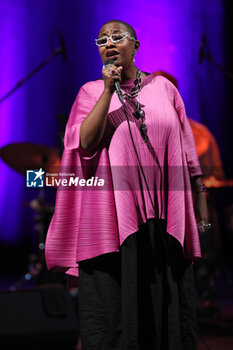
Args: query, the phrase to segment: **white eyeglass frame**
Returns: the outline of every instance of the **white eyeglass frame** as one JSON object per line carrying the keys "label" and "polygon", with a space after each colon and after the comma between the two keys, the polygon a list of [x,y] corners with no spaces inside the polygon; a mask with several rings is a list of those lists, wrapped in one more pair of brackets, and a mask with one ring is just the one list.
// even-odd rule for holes
{"label": "white eyeglass frame", "polygon": [[[114,33],[110,36],[108,37],[107,35],[102,37],[98,39],[95,39],[95,42],[98,47],[105,46],[108,44],[110,38],[113,43],[117,43],[123,40],[127,37],[131,40],[134,40],[135,42],[135,38],[131,36],[130,35],[128,32],[123,32],[125,33]],[[116,40],[116,41],[112,39],[112,35],[119,35],[119,34],[124,36],[119,40]],[[98,44],[97,41],[104,38],[107,38],[107,42],[104,44]]]}

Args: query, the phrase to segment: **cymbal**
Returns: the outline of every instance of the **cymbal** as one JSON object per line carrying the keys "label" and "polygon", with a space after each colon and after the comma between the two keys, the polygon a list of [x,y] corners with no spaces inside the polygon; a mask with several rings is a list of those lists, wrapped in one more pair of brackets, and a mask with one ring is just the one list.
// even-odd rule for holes
{"label": "cymbal", "polygon": [[26,170],[32,170],[42,168],[46,172],[53,172],[59,169],[60,163],[60,158],[57,149],[52,147],[31,143],[12,143],[0,148],[0,158],[13,169],[22,174],[25,175]]}
{"label": "cymbal", "polygon": [[233,187],[233,180],[229,179],[220,179],[220,180],[215,178],[214,176],[211,176],[207,178],[202,180],[206,187],[211,189],[212,188],[220,188],[229,187]]}

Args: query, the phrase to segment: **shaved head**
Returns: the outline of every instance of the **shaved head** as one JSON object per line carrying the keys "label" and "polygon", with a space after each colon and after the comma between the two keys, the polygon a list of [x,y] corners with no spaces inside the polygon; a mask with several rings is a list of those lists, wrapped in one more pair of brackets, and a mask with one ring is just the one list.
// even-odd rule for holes
{"label": "shaved head", "polygon": [[123,21],[117,20],[111,20],[109,21],[108,21],[105,23],[104,24],[102,27],[106,25],[106,24],[113,23],[120,23],[126,27],[127,29],[127,30],[132,37],[135,38],[136,41],[137,39],[136,33],[132,26],[127,23]]}

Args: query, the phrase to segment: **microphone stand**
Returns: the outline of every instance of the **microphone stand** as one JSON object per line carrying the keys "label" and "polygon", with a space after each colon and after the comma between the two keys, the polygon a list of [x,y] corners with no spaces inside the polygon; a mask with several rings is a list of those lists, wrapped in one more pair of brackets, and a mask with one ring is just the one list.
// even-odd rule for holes
{"label": "microphone stand", "polygon": [[233,74],[229,71],[227,70],[217,63],[215,61],[209,53],[205,52],[203,53],[202,54],[202,58],[204,58],[214,65],[214,66],[222,72],[223,72],[223,74],[232,80],[233,80]]}
{"label": "microphone stand", "polygon": [[37,72],[50,61],[56,56],[59,54],[61,54],[65,53],[65,47],[63,46],[61,46],[53,51],[49,56],[38,65],[21,80],[7,93],[0,99],[0,103],[1,103],[28,80]]}

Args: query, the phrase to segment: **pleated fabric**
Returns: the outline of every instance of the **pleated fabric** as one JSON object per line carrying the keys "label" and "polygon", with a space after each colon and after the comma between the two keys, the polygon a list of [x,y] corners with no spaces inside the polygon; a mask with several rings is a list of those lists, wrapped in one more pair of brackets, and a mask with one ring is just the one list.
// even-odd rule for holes
{"label": "pleated fabric", "polygon": [[83,350],[144,350],[148,349],[153,350],[196,350],[196,337],[195,291],[191,260],[184,259],[180,243],[165,232],[166,222],[159,221],[168,246],[171,258],[171,263],[166,263],[163,257],[164,252],[162,243],[160,239],[158,225],[154,219],[149,219],[145,224],[141,225],[138,231],[127,238],[122,245],[119,253],[110,253],[95,258],[80,262],[79,293],[79,304],[81,335]]}
{"label": "pleated fabric", "polygon": [[[62,172],[73,173],[80,178],[88,179],[92,177],[104,180],[104,187],[72,187],[67,189],[58,189],[54,214],[48,231],[46,243],[46,259],[48,267],[62,270],[77,276],[78,262],[111,252],[117,252],[125,240],[150,218],[154,218],[155,214],[160,218],[166,220],[166,231],[178,240],[183,248],[185,258],[195,259],[201,256],[198,232],[193,208],[190,177],[202,174],[199,163],[190,125],[185,113],[183,102],[176,88],[164,77],[152,74],[143,78],[142,89],[139,94],[140,102],[143,106],[148,133],[149,141],[145,143],[140,133],[141,121],[133,116],[134,108],[126,101],[126,105],[133,137],[147,180],[153,202],[152,206],[142,174],[139,168],[133,145],[129,135],[129,130],[125,115],[116,94],[112,98],[104,137],[100,145],[92,153],[82,150],[80,146],[80,125],[96,103],[104,88],[103,81],[99,80],[87,83],[81,88],[71,111],[65,134],[65,148],[61,163]],[[129,93],[134,85],[134,78],[121,84],[122,89]],[[137,104],[136,100],[132,103]]]}

